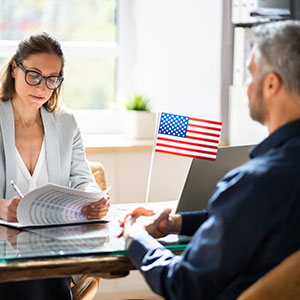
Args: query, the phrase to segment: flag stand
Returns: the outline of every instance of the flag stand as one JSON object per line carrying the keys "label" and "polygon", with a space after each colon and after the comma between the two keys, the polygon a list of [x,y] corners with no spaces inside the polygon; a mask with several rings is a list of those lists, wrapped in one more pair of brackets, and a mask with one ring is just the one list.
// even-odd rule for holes
{"label": "flag stand", "polygon": [[[154,157],[154,152],[158,152],[183,156],[214,161],[216,160],[217,152],[221,134],[222,122],[207,120],[196,118],[172,114],[161,112],[163,113],[158,113],[156,123],[155,141],[152,150],[149,173],[146,194],[145,205],[147,205],[149,200],[150,185],[152,177],[152,173]],[[159,143],[157,143],[157,139],[159,139]]]}
{"label": "flag stand", "polygon": [[155,151],[155,147],[158,133],[159,122],[161,113],[159,111],[157,114],[156,126],[155,131],[155,135],[154,144],[152,148],[151,158],[150,162],[150,166],[148,178],[146,193],[145,204],[146,205],[148,204],[149,198],[150,187],[152,175],[153,164]]}

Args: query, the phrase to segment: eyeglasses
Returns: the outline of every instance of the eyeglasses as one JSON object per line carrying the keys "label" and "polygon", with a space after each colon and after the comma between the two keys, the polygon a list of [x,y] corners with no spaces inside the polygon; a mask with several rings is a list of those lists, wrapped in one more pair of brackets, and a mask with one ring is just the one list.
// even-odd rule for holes
{"label": "eyeglasses", "polygon": [[41,74],[39,72],[28,70],[25,69],[21,63],[20,62],[17,66],[25,73],[25,80],[27,84],[31,86],[35,86],[39,85],[42,81],[43,80],[45,80],[46,85],[48,89],[53,90],[57,89],[60,86],[64,79],[63,76],[51,76],[45,77]]}

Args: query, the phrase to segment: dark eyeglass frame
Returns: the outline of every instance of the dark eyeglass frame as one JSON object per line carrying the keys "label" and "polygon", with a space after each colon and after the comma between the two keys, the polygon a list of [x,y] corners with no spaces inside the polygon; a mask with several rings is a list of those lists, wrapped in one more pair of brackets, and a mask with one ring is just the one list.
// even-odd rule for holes
{"label": "dark eyeglass frame", "polygon": [[[56,90],[62,83],[64,79],[65,78],[61,75],[57,76],[50,76],[46,77],[44,76],[40,73],[36,71],[30,70],[25,69],[23,65],[20,63],[16,65],[25,73],[25,81],[28,85],[32,86],[36,86],[40,84],[44,79],[46,84],[46,85],[48,89],[52,90]],[[41,78],[36,84],[29,83],[27,80],[27,75],[29,72],[38,74]],[[55,78],[56,78],[60,80],[59,85],[53,88],[48,86],[48,80]]]}

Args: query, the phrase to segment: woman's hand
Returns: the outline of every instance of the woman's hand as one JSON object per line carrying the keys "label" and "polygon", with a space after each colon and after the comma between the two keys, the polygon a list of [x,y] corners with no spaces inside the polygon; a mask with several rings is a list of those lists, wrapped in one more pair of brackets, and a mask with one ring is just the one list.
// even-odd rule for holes
{"label": "woman's hand", "polygon": [[81,211],[82,215],[86,215],[87,219],[100,219],[104,217],[107,213],[110,206],[110,196],[107,195],[107,196],[98,201],[91,204],[83,207]]}
{"label": "woman's hand", "polygon": [[0,240],[4,240],[10,244],[13,249],[17,250],[17,237],[20,232],[20,230],[18,230],[4,226],[0,226]]}
{"label": "woman's hand", "polygon": [[15,197],[9,200],[0,198],[0,217],[4,220],[10,222],[17,222],[17,208],[19,204],[21,199],[19,197]]}

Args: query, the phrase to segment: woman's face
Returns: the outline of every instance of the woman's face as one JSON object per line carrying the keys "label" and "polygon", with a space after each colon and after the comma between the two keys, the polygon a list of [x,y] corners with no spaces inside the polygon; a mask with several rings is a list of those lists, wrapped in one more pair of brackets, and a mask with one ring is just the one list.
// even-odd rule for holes
{"label": "woman's face", "polygon": [[[15,79],[15,89],[16,93],[12,100],[15,101],[20,101],[24,105],[30,108],[35,109],[39,109],[42,105],[48,101],[52,94],[54,90],[50,90],[46,85],[45,79],[39,84],[35,86],[32,86],[26,83],[25,78],[25,72],[13,62],[12,75]],[[61,70],[62,62],[58,56],[54,54],[48,54],[42,53],[40,54],[34,54],[22,61],[22,65],[24,69],[33,71],[38,72],[45,77],[52,76],[58,76]]]}

